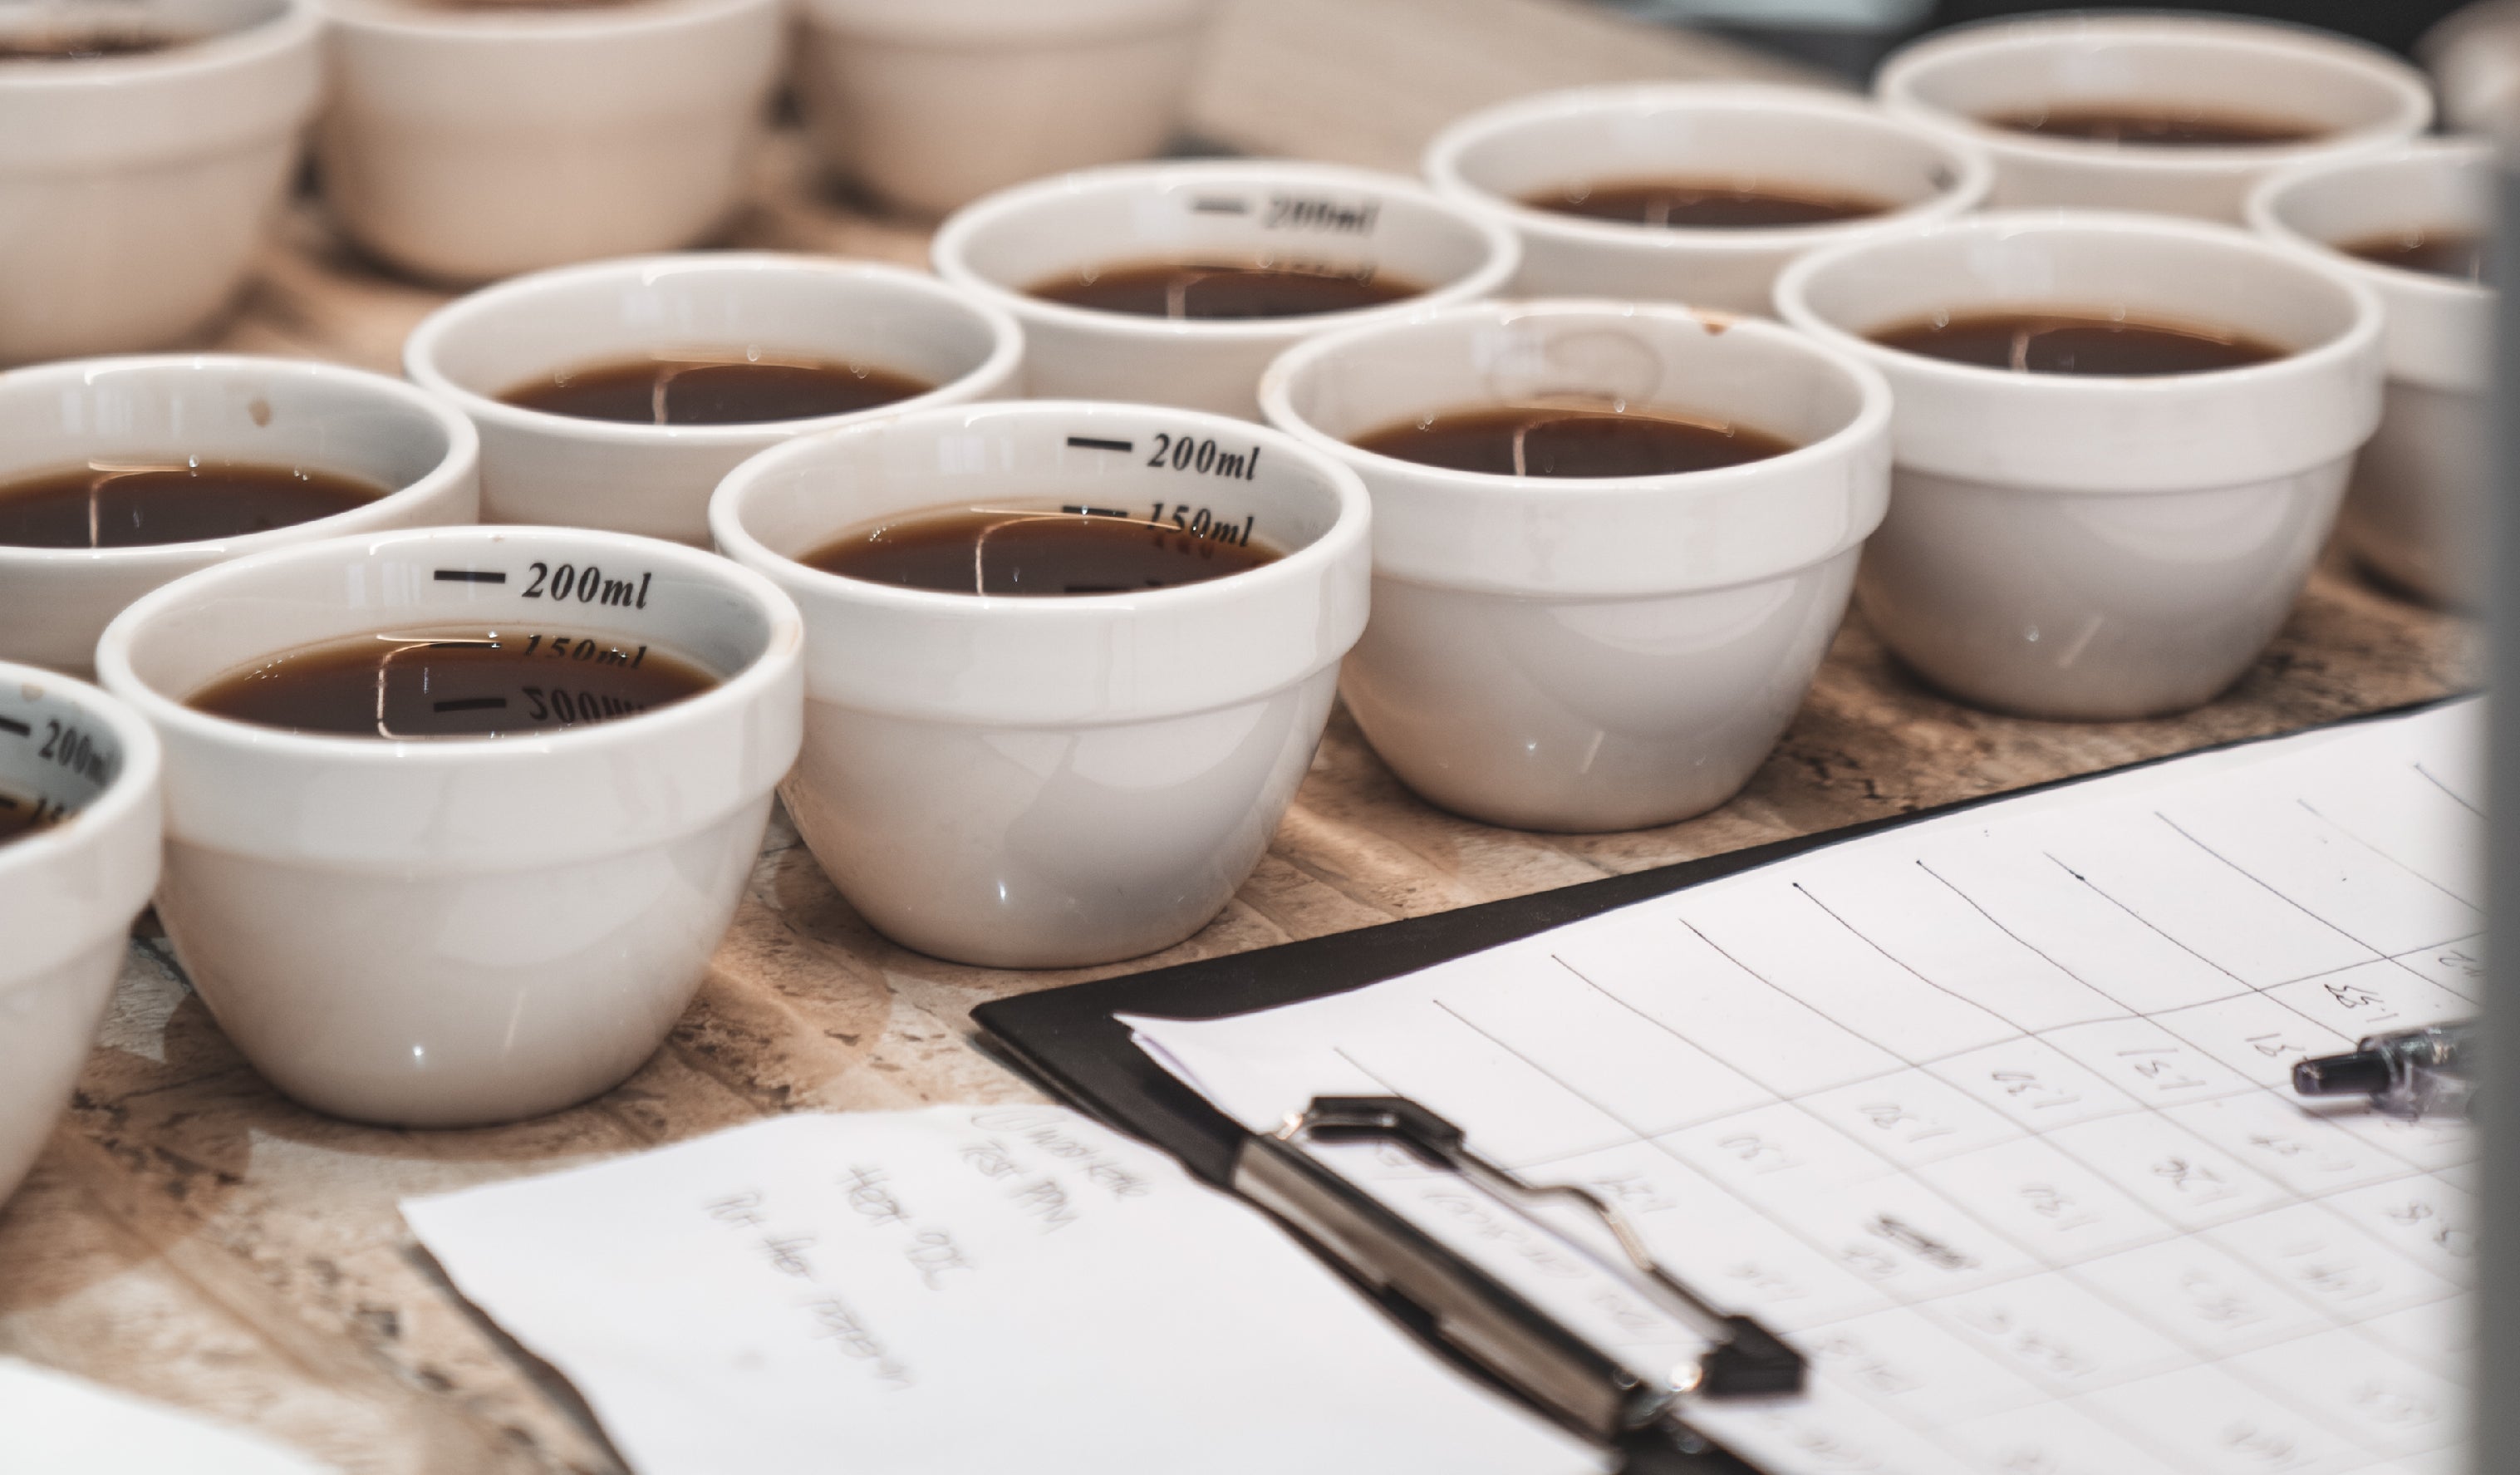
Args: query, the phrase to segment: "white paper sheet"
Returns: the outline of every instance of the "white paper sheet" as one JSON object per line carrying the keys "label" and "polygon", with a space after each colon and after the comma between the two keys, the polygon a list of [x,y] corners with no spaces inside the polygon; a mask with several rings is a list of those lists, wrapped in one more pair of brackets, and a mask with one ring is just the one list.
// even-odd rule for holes
{"label": "white paper sheet", "polygon": [[189,1413],[52,1369],[13,1359],[0,1359],[0,1470],[12,1475],[327,1475],[331,1468],[260,1437],[207,1421]]}
{"label": "white paper sheet", "polygon": [[405,1217],[466,1296],[571,1379],[627,1459],[645,1475],[1095,1472],[1100,1475],[1197,1472],[1588,1471],[1601,1467],[1593,1452],[1438,1363],[1254,1209],[1192,1182],[1166,1157],[1058,1107],[951,1107],[910,1112],[790,1116],[587,1168],[404,1203]]}
{"label": "white paper sheet", "polygon": [[[1537,1180],[1586,1183],[1627,1207],[1658,1253],[1714,1298],[1763,1317],[1815,1360],[1812,1395],[1759,1407],[1694,1406],[1698,1423],[1776,1474],[2427,1475],[2458,1469],[2466,1304],[2474,1249],[2470,1133],[2462,1123],[2397,1123],[2349,1102],[2310,1108],[2289,1093],[2290,1062],[2378,1033],[2471,1013],[2481,987],[2482,706],[2474,702],[2170,764],[1907,827],[1656,900],[1350,994],[1221,1021],[1131,1020],[1148,1051],[1247,1126],[1266,1131],[1318,1093],[1405,1093],[1465,1127],[1473,1146]],[[1326,1158],[1646,1369],[1692,1345],[1684,1331],[1544,1244],[1519,1242],[1442,1177],[1351,1145]]]}

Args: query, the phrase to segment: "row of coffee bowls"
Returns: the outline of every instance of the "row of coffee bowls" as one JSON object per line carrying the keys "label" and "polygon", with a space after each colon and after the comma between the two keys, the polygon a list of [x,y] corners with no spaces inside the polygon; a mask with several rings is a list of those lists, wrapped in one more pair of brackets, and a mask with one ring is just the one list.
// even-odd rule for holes
{"label": "row of coffee bowls", "polygon": [[[0,785],[82,815],[0,852],[0,920],[22,928],[0,998],[53,1015],[70,1070],[115,968],[122,926],[151,894],[201,995],[250,1060],[299,1100],[360,1119],[437,1125],[506,1119],[579,1100],[636,1069],[696,989],[748,877],[775,788],[837,888],[883,933],[934,955],[999,966],[1089,964],[1169,946],[1212,918],[1255,865],[1308,765],[1337,691],[1398,775],[1436,803],[1496,823],[1575,830],[1643,827],[1706,810],[1739,788],[1791,718],[1859,581],[1882,634],[1929,677],[1992,704],[2068,715],[2117,716],[2201,701],[2238,675],[2283,619],[2382,400],[2379,300],[2310,257],[2229,229],[2152,217],[2048,212],[1971,217],[1807,257],[1779,285],[1787,325],[1671,305],[1574,300],[1462,303],[1347,327],[1283,351],[1257,389],[1270,425],[1151,404],[1011,399],[1012,375],[962,400],[874,414],[740,456],[706,500],[707,553],[673,540],[577,526],[402,526],[467,520],[489,444],[455,395],[312,363],[222,358],[106,359],[0,375],[12,453],[46,463],[189,438],[204,457],[309,462],[402,487],[378,503],[197,568],[112,612],[93,655],[105,692],[24,665],[0,680]],[[684,703],[572,732],[482,741],[381,741],[284,733],[196,711],[184,699],[227,671],[326,639],[458,622],[686,650],[724,680]],[[1003,504],[1192,508],[1284,554],[1252,571],[1141,595],[998,600],[892,587],[813,569],[801,559],[845,530],[921,508]],[[2272,363],[2173,382],[1997,374],[1895,353],[1863,336],[1874,324],[2027,283],[2163,314],[2207,315],[2295,350]],[[1760,426],[1798,448],[1718,470],[1585,482],[1445,471],[1356,447],[1360,431],[1433,411],[1572,393]],[[629,280],[834,281],[934,306],[960,290],[891,268],[767,257],[625,265]],[[73,592],[122,551],[17,551],[9,559],[12,634],[75,615]],[[953,298],[985,366],[1022,335],[1003,312]],[[25,1070],[19,1087],[56,1105],[66,1075]]]}

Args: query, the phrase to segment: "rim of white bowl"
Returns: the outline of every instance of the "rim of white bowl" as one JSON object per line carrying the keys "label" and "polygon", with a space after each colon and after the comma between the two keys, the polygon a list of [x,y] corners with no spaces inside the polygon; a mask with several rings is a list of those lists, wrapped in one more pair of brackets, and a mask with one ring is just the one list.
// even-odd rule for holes
{"label": "rim of white bowl", "polygon": [[[1883,107],[1959,130],[1987,149],[2063,161],[2099,162],[2138,172],[2183,173],[2239,167],[2278,166],[2343,150],[2373,147],[2419,134],[2432,122],[2436,106],[2424,74],[2383,49],[2358,39],[2292,22],[2165,11],[1988,19],[1942,31],[1905,46],[1883,61],[1872,88]],[[2046,137],[2000,128],[1918,95],[1916,77],[1939,64],[2009,48],[2028,50],[2093,33],[2257,54],[2281,53],[2300,66],[2356,72],[2398,95],[2393,115],[2368,124],[2291,144],[2144,149],[2090,140]]]}
{"label": "rim of white bowl", "polygon": [[[159,587],[117,613],[100,640],[95,660],[99,682],[152,723],[193,740],[374,767],[406,768],[416,761],[475,766],[554,761],[621,739],[625,733],[663,735],[714,721],[725,708],[752,702],[801,659],[803,622],[792,601],[771,581],[725,559],[676,543],[610,531],[535,525],[477,524],[405,529],[284,548],[215,564]],[[202,712],[137,677],[129,652],[141,629],[167,606],[209,585],[249,582],[266,569],[293,564],[356,564],[361,556],[415,543],[491,544],[521,535],[567,539],[599,551],[601,562],[614,556],[664,564],[730,586],[759,606],[770,626],[761,650],[740,670],[722,675],[716,686],[666,706],[572,731],[473,739],[454,738],[382,739],[283,730]]]}
{"label": "rim of white bowl", "polygon": [[231,537],[97,549],[44,548],[0,544],[0,568],[36,562],[77,561],[118,569],[143,569],[155,564],[186,566],[199,562],[209,548],[232,550],[220,559],[248,557],[289,544],[362,533],[360,524],[441,495],[449,482],[478,472],[478,432],[457,408],[417,386],[374,372],[307,360],[245,354],[132,354],[56,361],[0,372],[0,396],[22,391],[26,385],[49,380],[83,380],[102,372],[250,374],[263,379],[284,376],[335,383],[375,397],[432,424],[446,438],[446,451],[427,473],[371,501],[321,517]]}
{"label": "rim of white bowl", "polygon": [[[1521,264],[1520,243],[1505,224],[1404,176],[1341,165],[1290,159],[1196,159],[1104,165],[1012,186],[967,204],[944,220],[930,243],[930,259],[943,280],[981,294],[1015,316],[1109,335],[1216,342],[1287,340],[1357,323],[1396,318],[1491,295],[1508,283]],[[1053,302],[977,271],[967,258],[969,241],[1046,200],[1094,193],[1124,195],[1202,181],[1240,185],[1269,180],[1376,194],[1443,214],[1487,242],[1488,257],[1465,274],[1404,299],[1338,311],[1260,319],[1162,319]]]}
{"label": "rim of white bowl", "polygon": [[174,80],[251,64],[310,43],[327,22],[320,0],[281,0],[277,10],[265,18],[153,52],[93,58],[68,65],[51,62],[0,62],[0,94],[74,94],[129,85],[138,81]]}
{"label": "rim of white bowl", "polygon": [[[764,251],[688,251],[624,257],[556,267],[505,279],[457,298],[429,314],[406,338],[402,356],[406,374],[419,386],[450,400],[466,415],[508,430],[624,446],[742,446],[770,436],[788,436],[932,407],[945,395],[975,380],[1003,380],[1019,368],[1025,349],[1020,324],[1003,309],[933,276],[890,263]],[[660,425],[588,419],[512,405],[452,380],[437,365],[440,345],[452,335],[507,313],[544,291],[647,274],[730,276],[775,272],[832,282],[884,284],[915,294],[944,310],[967,313],[987,331],[992,346],[980,364],[916,396],[838,415],[721,425]],[[691,347],[687,340],[658,346]],[[579,367],[574,360],[552,367]]]}
{"label": "rim of white bowl", "polygon": [[[2009,393],[2085,399],[2110,397],[2125,401],[2172,398],[2208,388],[2322,373],[2362,353],[2376,352],[2385,313],[2376,291],[2362,281],[2237,227],[2175,216],[2117,211],[2058,209],[1989,212],[1822,248],[1788,265],[1778,281],[1775,299],[1780,316],[1791,327],[1873,364],[1958,383],[2004,386]],[[1807,300],[1808,284],[1844,262],[1923,240],[2063,233],[2144,234],[2248,255],[2270,268],[2307,276],[2346,295],[2353,314],[2342,333],[2263,363],[2215,370],[2155,376],[2107,376],[2018,373],[1945,360],[1885,346],[1818,313]]]}
{"label": "rim of white bowl", "polygon": [[2394,149],[2304,161],[2274,173],[2252,190],[2243,209],[2250,228],[2264,237],[2310,253],[2333,269],[2341,269],[2388,291],[2428,296],[2444,302],[2487,304],[2497,299],[2495,286],[2376,262],[2355,255],[2292,226],[2281,213],[2286,196],[2294,189],[2324,182],[2336,175],[2390,168],[2408,163],[2460,165],[2468,162],[2490,171],[2498,153],[2491,140],[2468,137],[2422,138]]}
{"label": "rim of white bowl", "polygon": [[316,0],[332,24],[391,36],[491,40],[581,39],[590,36],[633,36],[703,22],[752,10],[780,8],[785,0],[626,0],[622,3],[591,7],[441,8],[429,5],[427,0],[397,4],[387,0]]}
{"label": "rim of white bowl", "polygon": [[[1470,302],[1398,323],[1367,325],[1304,341],[1274,360],[1261,379],[1258,398],[1270,425],[1325,455],[1350,466],[1388,467],[1398,473],[1469,492],[1560,495],[1609,494],[1642,497],[1723,493],[1737,483],[1799,469],[1802,464],[1841,455],[1847,443],[1886,430],[1893,412],[1892,390],[1885,377],[1869,363],[1777,321],[1679,304],[1566,297]],[[1739,334],[1799,353],[1853,380],[1859,395],[1856,416],[1827,434],[1775,457],[1709,469],[1637,476],[1539,478],[1440,468],[1381,454],[1332,436],[1296,413],[1292,404],[1292,380],[1323,360],[1367,349],[1380,337],[1431,326],[1481,319],[1504,322],[1532,317],[1660,319]]]}
{"label": "rim of white bowl", "polygon": [[[713,539],[732,562],[747,558],[775,563],[809,589],[898,611],[1025,621],[1099,618],[1125,607],[1155,612],[1232,598],[1259,588],[1314,578],[1371,534],[1371,498],[1355,470],[1272,425],[1212,413],[1118,401],[1069,400],[1010,400],[938,407],[908,417],[838,428],[789,440],[746,461],[728,473],[711,498],[709,520]],[[761,542],[744,523],[744,505],[767,475],[817,460],[828,448],[863,436],[923,433],[930,425],[959,424],[967,427],[990,419],[1055,420],[1072,426],[1123,415],[1139,423],[1153,418],[1207,432],[1257,440],[1326,473],[1337,513],[1319,536],[1268,563],[1214,579],[1151,590],[1056,597],[968,595],[884,584],[821,570]],[[833,524],[834,534],[868,519]]]}
{"label": "rim of white bowl", "polygon": [[34,869],[60,857],[64,852],[86,842],[96,829],[118,823],[142,803],[143,789],[153,791],[162,771],[162,743],[143,713],[99,685],[45,668],[13,661],[0,661],[0,681],[69,689],[75,699],[111,726],[123,750],[123,768],[112,782],[68,821],[0,846],[0,884],[5,884],[12,873]]}
{"label": "rim of white bowl", "polygon": [[[1679,251],[1731,247],[1748,250],[1805,248],[1862,234],[1956,215],[1976,207],[1994,187],[1993,159],[1974,141],[1886,110],[1865,99],[1781,84],[1750,82],[1663,82],[1576,87],[1536,94],[1474,112],[1446,127],[1427,147],[1420,167],[1440,194],[1475,201],[1506,216],[1521,231],[1588,245]],[[1587,219],[1539,208],[1472,182],[1462,172],[1461,157],[1473,148],[1538,120],[1589,115],[1620,115],[1649,105],[1707,112],[1792,112],[1897,135],[1940,154],[1956,170],[1952,183],[1929,197],[1869,216],[1794,226],[1750,228],[1657,226]]]}

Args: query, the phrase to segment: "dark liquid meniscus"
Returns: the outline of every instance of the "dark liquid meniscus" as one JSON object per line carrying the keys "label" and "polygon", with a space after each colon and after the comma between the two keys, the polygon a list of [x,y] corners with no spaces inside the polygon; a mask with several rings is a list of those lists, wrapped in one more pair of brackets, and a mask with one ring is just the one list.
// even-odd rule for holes
{"label": "dark liquid meniscus", "polygon": [[1878,215],[1895,207],[1884,201],[1824,191],[1732,182],[1672,179],[1579,184],[1526,196],[1521,202],[1535,208],[1591,219],[1670,228],[1751,229],[1820,224]]}
{"label": "dark liquid meniscus", "polygon": [[545,734],[627,717],[679,701],[717,686],[719,679],[697,662],[651,646],[575,632],[495,631],[472,629],[386,633],[328,642],[279,653],[209,684],[186,699],[189,707],[217,716],[292,732],[385,739],[486,738],[517,734]]}
{"label": "dark liquid meniscus", "polygon": [[2181,148],[2265,147],[2302,143],[2321,137],[2327,130],[2293,120],[2184,109],[2149,109],[2133,106],[2076,106],[2025,111],[1985,116],[1982,121],[1997,128],[2037,136],[2146,147]]}
{"label": "dark liquid meniscus", "polygon": [[800,559],[822,571],[872,582],[935,592],[996,596],[1072,596],[1134,593],[1212,580],[1263,566],[1281,555],[1252,536],[1252,519],[1216,523],[1201,532],[1121,509],[1071,508],[949,509],[913,514],[851,530]]}
{"label": "dark liquid meniscus", "polygon": [[2337,248],[2359,258],[2385,266],[2481,284],[2488,282],[2489,254],[2483,237],[2470,231],[2415,231],[2385,234],[2342,244]]}
{"label": "dark liquid meniscus", "polygon": [[2285,350],[2244,335],[2206,326],[2142,320],[2096,313],[2048,312],[1993,312],[1967,315],[1942,315],[1871,334],[1872,340],[1890,348],[1962,364],[2020,373],[2115,377],[2154,377],[2236,369],[2283,357]]}
{"label": "dark liquid meniscus", "polygon": [[1152,263],[1110,267],[1044,280],[1028,289],[1030,295],[1072,306],[1130,315],[1186,320],[1266,319],[1317,315],[1382,305],[1420,294],[1426,289],[1363,268],[1346,272],[1286,267],[1188,263]]}
{"label": "dark liquid meniscus", "polygon": [[388,488],[362,479],[299,467],[137,460],[39,472],[0,482],[0,545],[56,549],[126,548],[236,537],[309,521],[352,510],[388,494]]}
{"label": "dark liquid meniscus", "polygon": [[135,31],[98,30],[94,31],[39,31],[0,32],[0,62],[74,62],[147,55],[182,44],[177,38]]}
{"label": "dark liquid meniscus", "polygon": [[514,386],[497,397],[506,404],[579,419],[660,425],[699,425],[759,424],[841,415],[879,407],[929,392],[936,386],[905,375],[863,365],[794,359],[754,358],[705,359],[652,357],[583,366]]}
{"label": "dark liquid meniscus", "polygon": [[68,818],[62,810],[39,797],[0,791],[0,846],[45,832]]}
{"label": "dark liquid meniscus", "polygon": [[1663,475],[1712,469],[1768,459],[1797,449],[1792,443],[1749,427],[1635,412],[1530,406],[1464,408],[1388,425],[1354,438],[1353,443],[1364,450],[1427,466],[1487,474],[1573,478]]}

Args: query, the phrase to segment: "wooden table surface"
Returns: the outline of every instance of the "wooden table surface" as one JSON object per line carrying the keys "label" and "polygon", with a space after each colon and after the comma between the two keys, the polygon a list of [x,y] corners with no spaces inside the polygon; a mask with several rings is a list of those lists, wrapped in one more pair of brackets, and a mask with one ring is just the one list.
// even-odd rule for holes
{"label": "wooden table surface", "polygon": [[[784,822],[776,822],[733,929],[672,1039],[629,1083],[585,1106],[503,1129],[453,1132],[379,1131],[309,1113],[279,1096],[230,1047],[154,935],[140,938],[69,1112],[22,1190],[0,1213],[0,1350],[262,1431],[350,1472],[615,1470],[619,1463],[568,1388],[460,1301],[414,1247],[395,1201],[687,1138],[771,1113],[1027,1098],[1033,1089],[971,1048],[968,1010],[996,997],[1516,895],[2441,694],[2471,680],[2471,627],[2373,590],[2331,553],[2270,653],[2223,699],[2177,720],[2076,726],[1991,717],[1939,698],[1888,659],[1859,615],[1851,616],[1795,725],[1742,796],[1702,819],[1648,831],[1569,838],[1492,829],[1439,813],[1404,792],[1340,713],[1267,856],[1225,915],[1180,948],[1106,969],[1019,974],[949,964],[890,946],[836,895]],[[1635,28],[1560,0],[1234,0],[1196,90],[1195,133],[1239,152],[1311,156],[1409,171],[1432,130],[1465,110],[1542,87],[1636,77],[1792,75],[1786,68],[1703,40]],[[208,342],[394,370],[401,337],[444,294],[386,276],[338,246],[312,200],[295,204],[237,313]],[[921,223],[871,218],[817,184],[790,136],[771,149],[732,244],[920,261],[926,232]]]}

